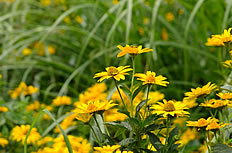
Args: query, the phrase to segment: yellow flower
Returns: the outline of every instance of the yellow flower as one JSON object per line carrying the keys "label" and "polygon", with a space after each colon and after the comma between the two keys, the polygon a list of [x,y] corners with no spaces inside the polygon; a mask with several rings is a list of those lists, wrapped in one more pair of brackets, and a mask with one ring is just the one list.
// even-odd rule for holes
{"label": "yellow flower", "polygon": [[230,125],[230,123],[226,123],[224,124],[222,123],[213,122],[209,123],[209,124],[206,128],[206,130],[219,130],[219,129],[224,127]]}
{"label": "yellow flower", "polygon": [[108,146],[98,147],[94,147],[95,150],[100,153],[113,153],[116,149],[120,148],[120,145],[112,145],[114,146],[106,145]]}
{"label": "yellow flower", "polygon": [[112,0],[112,4],[116,5],[117,4],[120,2],[117,0]]}
{"label": "yellow flower", "polygon": [[[69,127],[74,125],[77,123],[73,121],[75,119],[76,115],[77,114],[73,114],[69,116],[64,119],[60,125],[63,130],[65,130],[69,128]],[[57,125],[56,128],[54,130],[55,133],[59,133],[60,131],[59,127]]]}
{"label": "yellow flower", "polygon": [[81,121],[85,123],[88,123],[90,120],[93,114],[85,113],[77,113],[76,118],[76,119]]}
{"label": "yellow flower", "polygon": [[181,145],[177,147],[181,147],[189,143],[189,142],[198,138],[198,134],[196,130],[197,129],[192,129],[188,128],[182,135],[180,138],[180,140],[176,142],[176,143]]}
{"label": "yellow flower", "polygon": [[47,6],[51,5],[51,0],[40,0],[41,5],[46,6]]}
{"label": "yellow flower", "polygon": [[224,46],[224,42],[220,39],[221,38],[215,35],[213,35],[212,38],[208,38],[207,43],[206,41],[206,46]]}
{"label": "yellow flower", "polygon": [[69,105],[72,103],[71,98],[67,96],[58,96],[57,98],[53,99],[52,103],[54,106]]}
{"label": "yellow flower", "polygon": [[199,98],[201,96],[207,95],[211,93],[213,90],[217,88],[218,87],[214,84],[210,84],[212,83],[210,82],[208,83],[202,87],[203,88],[198,87],[195,89],[193,89],[192,87],[191,92],[189,92],[185,93],[185,96],[187,96],[186,99],[192,99]]}
{"label": "yellow flower", "polygon": [[184,14],[184,10],[182,9],[181,8],[178,12],[179,15],[183,15]]}
{"label": "yellow flower", "polygon": [[154,50],[147,48],[142,49],[142,45],[138,46],[139,47],[135,46],[131,46],[127,45],[124,47],[120,45],[116,46],[122,51],[119,53],[118,53],[117,57],[120,57],[126,55],[127,53],[131,55],[131,56],[135,56],[146,52],[150,52]]}
{"label": "yellow flower", "polygon": [[224,43],[228,43],[232,41],[232,37],[231,32],[232,28],[227,29],[229,30],[224,29],[224,33],[220,35],[221,38]]}
{"label": "yellow flower", "polygon": [[139,27],[138,30],[139,33],[142,37],[144,34],[144,29],[141,27]]}
{"label": "yellow flower", "polygon": [[187,118],[185,117],[178,117],[180,118],[175,118],[173,121],[174,125],[178,125],[182,127],[183,127],[185,122],[186,122]]}
{"label": "yellow flower", "polygon": [[146,18],[143,18],[143,23],[146,25],[148,25],[150,21],[148,17],[144,17]]}
{"label": "yellow flower", "polygon": [[232,60],[227,60],[224,62],[222,62],[223,66],[227,68],[232,68]]}
{"label": "yellow flower", "polygon": [[41,106],[39,101],[34,101],[34,103],[28,105],[26,108],[27,111],[36,111],[34,110],[38,111],[40,109],[40,105]]}
{"label": "yellow flower", "polygon": [[165,19],[169,22],[173,21],[175,17],[173,13],[172,12],[168,12],[167,14],[166,12]]}
{"label": "yellow flower", "polygon": [[184,99],[183,97],[183,102],[186,106],[186,107],[190,108],[189,109],[194,107],[198,105],[198,103],[196,101],[197,98],[190,99],[186,97]]}
{"label": "yellow flower", "polygon": [[205,102],[199,105],[201,106],[215,108],[221,108],[227,106],[232,107],[232,102],[228,100],[221,100],[212,99],[208,100],[204,101]]}
{"label": "yellow flower", "polygon": [[32,54],[32,50],[28,48],[24,48],[22,51],[22,54],[26,56]]}
{"label": "yellow flower", "polygon": [[85,103],[81,103],[78,105],[77,105],[75,110],[74,111],[74,112],[81,113],[93,113],[107,110],[116,105],[118,104],[113,103],[112,99],[111,101],[102,101],[96,100],[94,101],[89,101],[86,105]]}
{"label": "yellow flower", "polygon": [[161,114],[165,117],[169,116],[167,115],[176,116],[174,115],[179,116],[185,116],[189,114],[189,112],[185,111],[184,110],[184,109],[188,109],[182,102],[178,102],[171,100],[168,101],[164,99],[163,102],[164,103],[158,102],[158,103],[151,106],[152,112],[154,114],[160,115]]}
{"label": "yellow flower", "polygon": [[[28,132],[30,128],[30,125],[19,125],[21,126],[17,126],[13,128],[11,132],[11,136],[12,140],[19,142],[23,142],[21,143],[24,144],[25,139]],[[32,128],[31,132],[27,140],[27,144],[36,144],[36,143],[40,138],[40,134],[38,133],[36,128]]]}
{"label": "yellow flower", "polygon": [[67,16],[63,19],[66,24],[70,24],[71,22],[71,20],[69,16]]}
{"label": "yellow flower", "polygon": [[0,74],[0,80],[2,78],[2,74]]}
{"label": "yellow flower", "polygon": [[131,151],[122,151],[118,150],[114,153],[134,153]]}
{"label": "yellow flower", "polygon": [[187,121],[187,126],[189,126],[201,128],[206,128],[206,130],[217,129],[218,127],[222,128],[219,126],[223,126],[223,127],[227,125],[225,124],[224,126],[221,122],[220,125],[217,126],[217,124],[214,124],[219,122],[219,120],[215,118],[210,117],[206,120],[203,118],[201,118],[197,121]]}
{"label": "yellow flower", "polygon": [[230,53],[230,56],[232,56],[232,50],[228,52]]}
{"label": "yellow flower", "polygon": [[52,46],[49,45],[48,48],[49,55],[50,54],[52,55],[56,53],[56,49]]}
{"label": "yellow flower", "polygon": [[228,100],[232,99],[232,93],[217,93],[219,94],[215,94],[222,99],[227,100]]}
{"label": "yellow flower", "polygon": [[80,24],[83,23],[83,18],[80,16],[76,16],[75,21],[76,19],[76,22]]}
{"label": "yellow flower", "polygon": [[[151,91],[150,93],[149,91],[149,95],[148,99],[150,99],[147,103],[148,105],[153,104],[163,99],[164,99],[165,94],[164,96],[164,94],[157,91],[153,92],[155,91]],[[143,99],[146,100],[146,97]]]}
{"label": "yellow flower", "polygon": [[0,112],[8,112],[8,108],[3,106],[0,106]]}
{"label": "yellow flower", "polygon": [[125,75],[127,75],[129,74],[125,72],[128,72],[134,70],[128,67],[130,66],[123,66],[117,67],[111,66],[106,68],[106,72],[102,72],[95,74],[93,78],[97,78],[99,77],[101,78],[97,81],[100,82],[101,82],[106,79],[112,78],[118,81],[120,81],[120,79],[125,80]]}
{"label": "yellow flower", "polygon": [[0,138],[0,146],[4,148],[4,147],[8,145],[8,140],[4,138]]}
{"label": "yellow flower", "polygon": [[167,30],[164,28],[162,28],[161,35],[162,40],[167,41],[169,40],[169,36]]}
{"label": "yellow flower", "polygon": [[206,120],[203,118],[202,118],[197,121],[187,121],[187,125],[186,126],[198,127],[199,128],[206,127],[208,124],[207,120]]}
{"label": "yellow flower", "polygon": [[135,74],[134,76],[139,78],[136,79],[139,80],[143,82],[143,85],[147,84],[150,85],[154,84],[162,86],[168,86],[166,85],[170,83],[166,81],[163,81],[167,79],[168,78],[161,76],[163,75],[156,76],[156,73],[155,72],[147,71],[146,74],[140,73]]}
{"label": "yellow flower", "polygon": [[151,144],[150,143],[147,147],[147,149],[148,149],[152,151],[157,151],[155,147]]}
{"label": "yellow flower", "polygon": [[47,136],[43,138],[38,141],[37,144],[39,146],[45,145],[50,142],[53,142],[53,138],[49,136]]}
{"label": "yellow flower", "polygon": [[118,109],[111,109],[104,112],[104,121],[109,122],[118,121],[122,121],[126,119],[127,117],[125,114],[118,112]]}

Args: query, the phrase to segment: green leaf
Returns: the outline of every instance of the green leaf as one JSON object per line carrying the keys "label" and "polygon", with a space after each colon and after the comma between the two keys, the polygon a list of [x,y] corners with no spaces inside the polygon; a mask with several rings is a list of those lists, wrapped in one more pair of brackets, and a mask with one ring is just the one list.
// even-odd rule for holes
{"label": "green leaf", "polygon": [[151,144],[155,147],[158,152],[160,152],[162,148],[162,145],[160,140],[155,134],[148,132],[150,133],[148,133]]}
{"label": "green leaf", "polygon": [[129,100],[131,95],[132,94],[128,86],[124,84],[120,84],[120,89],[124,90],[122,91],[128,96]]}
{"label": "green leaf", "polygon": [[177,127],[176,127],[170,132],[168,140],[168,144],[173,144],[173,141],[175,141],[174,138],[174,136],[178,135],[179,128]]}
{"label": "green leaf", "polygon": [[114,127],[122,128],[126,129],[130,131],[132,130],[132,128],[130,124],[126,122],[116,123],[118,122],[106,122],[103,124],[109,125],[116,126]]}
{"label": "green leaf", "polygon": [[117,111],[126,115],[130,118],[130,113],[126,110],[119,110]]}
{"label": "green leaf", "polygon": [[136,141],[134,138],[127,138],[119,142],[119,145],[124,146],[128,144],[130,144]]}
{"label": "green leaf", "polygon": [[3,124],[7,121],[6,120],[3,114],[1,114],[0,117],[0,126],[5,125]]}
{"label": "green leaf", "polygon": [[133,100],[139,93],[139,92],[145,88],[145,86],[141,86],[143,85],[140,86],[137,88],[136,89],[133,93],[132,96],[132,102]]}
{"label": "green leaf", "polygon": [[151,123],[160,117],[158,116],[160,115],[152,114],[147,117],[146,118],[144,122],[144,126],[145,126]]}
{"label": "green leaf", "polygon": [[213,153],[228,153],[232,152],[232,148],[224,144],[216,144],[213,148]]}
{"label": "green leaf", "polygon": [[164,127],[163,125],[156,125],[155,123],[151,125],[149,125],[149,126],[145,128],[145,133],[156,130],[156,129],[160,129]]}

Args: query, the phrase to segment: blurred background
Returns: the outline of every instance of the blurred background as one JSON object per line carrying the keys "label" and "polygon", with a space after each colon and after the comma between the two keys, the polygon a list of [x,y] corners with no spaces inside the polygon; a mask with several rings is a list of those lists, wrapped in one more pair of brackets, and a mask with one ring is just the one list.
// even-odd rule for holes
{"label": "blurred background", "polygon": [[[42,98],[44,102],[54,98],[58,95],[67,95],[75,97],[88,87],[97,81],[91,77],[97,72],[104,71],[105,67],[109,66],[130,65],[131,63],[129,56],[118,58],[116,56],[119,51],[116,45],[142,45],[145,47],[151,48],[155,51],[141,55],[136,58],[136,72],[143,72],[147,70],[155,71],[158,75],[162,75],[167,77],[170,84],[168,88],[160,88],[167,99],[175,98],[179,100],[184,96],[184,92],[188,91],[192,88],[205,84],[210,81],[222,86],[229,72],[222,69],[220,56],[218,57],[219,48],[215,47],[208,47],[205,45],[207,38],[214,34],[219,34],[230,27],[232,21],[230,0],[135,0],[20,0],[0,0],[0,72],[2,75],[0,92],[2,101],[10,99],[8,91],[17,87],[19,83],[23,81],[39,88],[40,92],[34,96]],[[223,59],[229,58],[224,55]]]}

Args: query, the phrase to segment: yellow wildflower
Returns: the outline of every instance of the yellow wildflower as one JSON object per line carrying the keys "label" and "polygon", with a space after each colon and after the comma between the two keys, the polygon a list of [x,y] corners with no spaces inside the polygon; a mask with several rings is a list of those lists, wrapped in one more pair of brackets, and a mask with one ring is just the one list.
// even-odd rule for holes
{"label": "yellow wildflower", "polygon": [[93,78],[97,78],[99,77],[101,78],[97,81],[100,82],[101,82],[106,79],[112,78],[118,81],[120,81],[120,79],[125,80],[125,75],[128,75],[127,71],[128,72],[134,70],[128,67],[130,66],[123,66],[117,67],[111,66],[106,68],[106,72],[102,72],[95,74]]}
{"label": "yellow wildflower", "polygon": [[[148,99],[150,99],[147,103],[148,105],[153,104],[163,99],[164,99],[165,94],[164,96],[164,94],[157,91],[153,91],[149,92],[149,96]],[[144,101],[146,98],[145,96]]]}
{"label": "yellow wildflower", "polygon": [[77,113],[76,115],[76,119],[81,121],[85,123],[88,123],[93,115],[94,114],[84,113]]}
{"label": "yellow wildflower", "polygon": [[167,41],[169,40],[169,36],[167,30],[164,28],[162,28],[161,35],[162,40]]}
{"label": "yellow wildflower", "polygon": [[72,103],[71,98],[67,96],[58,96],[57,98],[53,99],[52,103],[54,106],[69,105]]}
{"label": "yellow wildflower", "polygon": [[232,60],[227,60],[224,62],[222,62],[223,66],[227,68],[232,68]]}
{"label": "yellow wildflower", "polygon": [[[11,136],[12,140],[19,142],[23,142],[21,143],[24,144],[25,139],[28,132],[30,128],[30,125],[19,125],[21,126],[17,126],[13,128],[11,132]],[[38,133],[36,128],[32,128],[31,132],[27,140],[27,144],[36,144],[36,143],[40,138],[40,134]]]}
{"label": "yellow wildflower", "polygon": [[34,103],[28,105],[26,108],[27,111],[38,111],[40,108],[40,102],[38,101],[34,101]]}
{"label": "yellow wildflower", "polygon": [[94,147],[95,150],[99,153],[113,153],[116,149],[120,148],[120,145],[112,145],[114,146],[106,145],[108,146],[98,147]]}
{"label": "yellow wildflower", "polygon": [[146,52],[150,52],[154,50],[147,48],[142,49],[142,45],[138,46],[139,47],[135,46],[131,46],[127,45],[124,47],[120,45],[116,46],[122,51],[119,53],[118,53],[117,57],[120,57],[126,55],[127,53],[131,55],[131,56],[135,56]]}
{"label": "yellow wildflower", "polygon": [[37,145],[40,146],[45,145],[49,142],[53,142],[53,138],[49,136],[47,136],[43,138],[39,140],[38,139]]}
{"label": "yellow wildflower", "polygon": [[158,103],[151,106],[152,112],[154,114],[160,115],[161,114],[165,117],[169,116],[167,115],[176,116],[185,116],[191,113],[188,112],[184,110],[187,109],[188,109],[182,102],[178,102],[171,100],[168,101],[164,99],[163,102],[164,103],[158,102]]}
{"label": "yellow wildflower", "polygon": [[184,14],[184,10],[182,9],[181,8],[178,12],[179,15],[183,15]]}
{"label": "yellow wildflower", "polygon": [[52,46],[49,45],[48,48],[49,55],[50,54],[52,55],[56,53],[56,49]]}
{"label": "yellow wildflower", "polygon": [[210,117],[206,120],[203,118],[201,118],[197,121],[187,121],[187,126],[189,126],[201,128],[206,128],[206,130],[211,130],[220,128],[225,126],[229,124],[225,124],[221,123],[219,125],[214,123],[218,123],[219,121],[219,120],[215,118]]}
{"label": "yellow wildflower", "polygon": [[[71,115],[67,117],[62,121],[60,125],[63,130],[65,130],[69,128],[69,127],[74,125],[77,123],[75,122],[74,121],[74,120],[76,116],[75,112],[74,114]],[[59,133],[60,131],[59,127],[57,126],[54,130],[55,133]]]}
{"label": "yellow wildflower", "polygon": [[232,99],[232,93],[217,93],[219,94],[215,94],[222,99],[227,100],[228,100]]}
{"label": "yellow wildflower", "polygon": [[3,106],[0,106],[0,112],[8,112],[8,108]]}
{"label": "yellow wildflower", "polygon": [[77,105],[75,110],[74,111],[74,112],[81,113],[94,113],[107,110],[116,105],[118,104],[113,103],[112,99],[111,101],[102,101],[96,100],[94,101],[89,101],[86,105],[85,103],[81,103],[78,105]]}
{"label": "yellow wildflower", "polygon": [[71,20],[69,16],[67,16],[63,19],[66,24],[70,24],[71,22]]}
{"label": "yellow wildflower", "polygon": [[40,4],[44,6],[48,6],[51,5],[51,0],[40,0]]}
{"label": "yellow wildflower", "polygon": [[176,143],[181,145],[177,147],[181,147],[189,143],[189,142],[198,138],[198,134],[196,130],[197,129],[192,129],[188,128],[182,135],[180,138],[180,140],[176,142]]}
{"label": "yellow wildflower", "polygon": [[104,112],[104,121],[109,122],[118,121],[122,121],[126,119],[127,117],[125,114],[118,112],[118,109],[110,109]]}
{"label": "yellow wildflower", "polygon": [[4,138],[0,138],[0,146],[4,148],[4,147],[8,145],[8,140]]}
{"label": "yellow wildflower", "polygon": [[211,93],[213,90],[217,88],[218,87],[214,84],[211,84],[211,82],[208,82],[207,84],[202,87],[203,88],[198,87],[195,89],[191,88],[191,92],[189,92],[185,93],[185,96],[187,96],[186,99],[192,99],[199,98],[201,96],[207,95]]}
{"label": "yellow wildflower", "polygon": [[112,0],[112,4],[116,5],[117,4],[119,3],[119,0]]}
{"label": "yellow wildflower", "polygon": [[0,74],[0,80],[2,78],[2,74]]}
{"label": "yellow wildflower", "polygon": [[229,30],[224,29],[224,33],[220,35],[221,40],[225,43],[228,43],[232,41],[232,37],[231,32],[232,28],[227,29]]}
{"label": "yellow wildflower", "polygon": [[30,55],[31,53],[32,55],[32,50],[28,48],[24,48],[22,51],[22,54],[26,56]]}
{"label": "yellow wildflower", "polygon": [[148,17],[144,17],[146,18],[143,18],[143,23],[146,25],[148,25],[150,21]]}
{"label": "yellow wildflower", "polygon": [[224,127],[230,125],[230,123],[226,123],[224,124],[222,123],[213,122],[209,123],[209,124],[206,128],[206,130],[219,130],[219,129]]}
{"label": "yellow wildflower", "polygon": [[232,107],[232,102],[228,100],[221,100],[212,99],[204,101],[204,103],[201,103],[200,106],[208,107],[215,108],[221,108],[227,106]]}
{"label": "yellow wildflower", "polygon": [[191,126],[200,128],[205,127],[208,125],[207,119],[206,121],[204,118],[201,118],[197,121],[187,121],[187,126]]}
{"label": "yellow wildflower", "polygon": [[175,17],[173,13],[172,12],[168,12],[167,14],[166,12],[165,19],[169,22],[173,21]]}
{"label": "yellow wildflower", "polygon": [[206,46],[224,46],[224,42],[220,39],[221,38],[216,36],[216,35],[213,35],[212,38],[208,38],[206,44]]}
{"label": "yellow wildflower", "polygon": [[75,21],[76,19],[76,22],[80,24],[83,23],[83,18],[80,16],[76,16]]}
{"label": "yellow wildflower", "polygon": [[163,81],[167,79],[168,78],[161,76],[163,75],[156,76],[156,73],[155,72],[147,71],[146,74],[140,73],[135,74],[134,76],[139,78],[136,79],[139,80],[143,82],[143,85],[147,84],[150,85],[154,84],[157,85],[164,86],[168,86],[166,85],[170,83],[166,81]]}
{"label": "yellow wildflower", "polygon": [[194,107],[198,105],[198,103],[196,101],[197,98],[193,98],[191,99],[187,97],[183,98],[183,101],[182,101],[186,106],[186,107],[190,108],[189,109]]}

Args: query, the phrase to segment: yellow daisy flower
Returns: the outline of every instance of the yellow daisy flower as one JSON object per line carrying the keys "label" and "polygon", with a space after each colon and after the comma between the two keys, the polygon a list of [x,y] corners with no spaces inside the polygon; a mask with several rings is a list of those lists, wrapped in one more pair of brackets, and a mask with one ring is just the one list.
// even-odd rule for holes
{"label": "yellow daisy flower", "polygon": [[84,113],[79,113],[76,115],[76,119],[81,121],[85,123],[88,123],[93,115],[94,114]]}
{"label": "yellow daisy flower", "polygon": [[178,102],[171,100],[168,101],[164,99],[163,102],[164,103],[158,102],[158,103],[151,106],[152,112],[153,114],[157,114],[158,115],[163,114],[164,118],[165,117],[169,116],[167,115],[176,116],[174,115],[179,116],[185,116],[189,114],[189,112],[185,111],[184,110],[184,109],[188,109],[185,104],[181,103],[183,102]]}
{"label": "yellow daisy flower", "polygon": [[122,113],[118,112],[118,109],[110,109],[104,112],[104,121],[109,122],[118,121],[122,121],[126,119],[127,117],[128,116]]}
{"label": "yellow daisy flower", "polygon": [[206,128],[206,130],[216,129],[216,128],[220,127],[220,125],[221,125],[225,126],[221,123],[220,124],[218,127],[215,123],[218,123],[219,121],[219,120],[215,118],[209,117],[207,120],[203,118],[201,118],[197,121],[187,121],[187,126],[202,128]]}
{"label": "yellow daisy flower", "polygon": [[193,89],[192,87],[191,92],[189,92],[185,93],[186,99],[192,99],[199,98],[201,96],[207,95],[211,93],[213,90],[217,88],[218,87],[214,84],[210,84],[212,83],[210,82],[208,83],[202,87],[203,88],[198,87],[195,89]]}
{"label": "yellow daisy flower", "polygon": [[4,138],[0,138],[0,146],[4,148],[4,147],[8,145],[8,140]]}
{"label": "yellow daisy flower", "polygon": [[232,99],[232,93],[217,93],[219,94],[215,94],[222,99],[228,100],[227,99],[229,100]]}
{"label": "yellow daisy flower", "polygon": [[118,150],[114,153],[134,153],[131,151],[122,151]]}
{"label": "yellow daisy flower", "polygon": [[200,136],[198,136],[198,131],[197,133],[196,129],[192,129],[188,128],[181,136],[179,141],[176,142],[177,144],[181,144],[177,147],[181,147],[187,144],[191,141],[196,139]]}
{"label": "yellow daisy flower", "polygon": [[222,62],[223,66],[227,68],[232,68],[232,60],[227,60],[224,62]]}
{"label": "yellow daisy flower", "polygon": [[58,96],[57,98],[53,99],[52,104],[52,105],[57,106],[66,105],[70,105],[72,102],[70,97],[66,96]]}
{"label": "yellow daisy flower", "polygon": [[206,130],[219,130],[219,129],[224,127],[230,125],[230,123],[226,123],[224,124],[222,123],[213,122],[209,123],[209,124],[206,128]]}
{"label": "yellow daisy flower", "polygon": [[120,79],[125,80],[125,75],[128,75],[128,73],[125,73],[133,70],[132,68],[128,68],[131,66],[123,66],[117,67],[111,66],[106,68],[106,72],[102,72],[95,74],[93,78],[97,78],[99,77],[101,78],[97,81],[100,82],[101,82],[106,79],[112,78],[118,81],[120,81]]}
{"label": "yellow daisy flower", "polygon": [[98,147],[94,147],[95,150],[100,153],[113,153],[116,149],[120,148],[120,145],[112,145],[114,146],[106,145],[108,146]]}
{"label": "yellow daisy flower", "polygon": [[8,108],[3,106],[0,106],[0,112],[8,112]]}
{"label": "yellow daisy flower", "polygon": [[168,12],[167,14],[166,12],[165,19],[169,22],[170,22],[174,20],[175,18],[174,14],[172,12]]}
{"label": "yellow daisy flower", "polygon": [[224,33],[220,35],[221,38],[224,43],[227,43],[232,41],[232,37],[231,32],[232,28],[227,29],[229,30],[224,29]]}
{"label": "yellow daisy flower", "polygon": [[131,46],[127,45],[124,47],[120,45],[116,46],[122,51],[119,53],[118,53],[117,57],[120,57],[126,55],[127,53],[131,55],[131,56],[135,56],[141,54],[145,52],[149,52],[154,50],[147,48],[142,49],[142,45],[138,46],[139,47],[135,46]]}
{"label": "yellow daisy flower", "polygon": [[220,100],[212,99],[208,100],[204,101],[205,102],[199,105],[201,106],[215,108],[221,108],[226,106],[230,106],[230,108],[232,104],[231,101],[227,100]]}
{"label": "yellow daisy flower", "polygon": [[146,74],[140,73],[135,74],[134,76],[139,78],[136,79],[139,80],[143,82],[143,85],[147,84],[150,85],[154,84],[162,86],[168,86],[166,85],[170,83],[166,81],[163,81],[167,79],[168,78],[161,76],[163,75],[156,76],[156,73],[155,72],[147,71]]}
{"label": "yellow daisy flower", "polygon": [[[24,144],[25,139],[28,132],[30,128],[30,125],[19,125],[21,126],[17,126],[13,128],[11,132],[11,136],[12,140],[19,142],[23,142],[21,143]],[[36,128],[32,128],[31,132],[27,140],[27,143],[30,144],[36,144],[36,143],[40,138],[40,134],[38,133]]]}
{"label": "yellow daisy flower", "polygon": [[86,105],[85,103],[81,103],[75,107],[77,108],[73,111],[79,113],[94,113],[96,112],[103,111],[107,110],[116,105],[118,104],[113,103],[112,99],[111,101],[102,101],[96,100],[94,101],[89,101]]}
{"label": "yellow daisy flower", "polygon": [[26,56],[32,54],[32,50],[28,48],[24,48],[22,51],[22,54]]}
{"label": "yellow daisy flower", "polygon": [[204,44],[207,46],[224,46],[224,42],[220,39],[220,37],[214,35],[212,38],[208,38],[207,42]]}

